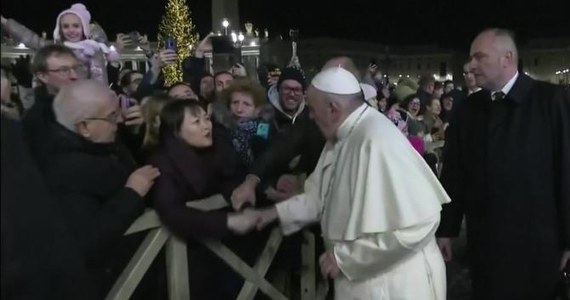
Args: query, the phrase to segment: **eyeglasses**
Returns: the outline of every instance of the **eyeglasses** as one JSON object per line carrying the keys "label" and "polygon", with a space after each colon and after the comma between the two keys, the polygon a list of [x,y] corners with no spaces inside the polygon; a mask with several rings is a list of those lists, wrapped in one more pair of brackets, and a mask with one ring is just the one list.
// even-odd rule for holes
{"label": "eyeglasses", "polygon": [[303,89],[301,88],[294,88],[286,87],[282,87],[281,89],[284,93],[288,94],[292,92],[296,93],[294,94],[299,94],[303,93]]}
{"label": "eyeglasses", "polygon": [[49,69],[46,71],[50,72],[57,73],[61,75],[70,76],[72,69],[76,74],[81,75],[86,74],[87,70],[85,66],[81,64],[78,64],[70,67],[69,66],[65,66],[55,69]]}
{"label": "eyeglasses", "polygon": [[102,121],[113,124],[117,124],[119,115],[117,112],[114,112],[108,116],[103,118],[99,117],[86,118],[85,121]]}

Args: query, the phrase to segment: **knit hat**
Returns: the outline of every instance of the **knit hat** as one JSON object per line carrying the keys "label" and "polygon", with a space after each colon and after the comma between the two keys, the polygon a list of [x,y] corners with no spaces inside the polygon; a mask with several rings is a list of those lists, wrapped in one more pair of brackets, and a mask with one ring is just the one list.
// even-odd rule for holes
{"label": "knit hat", "polygon": [[278,90],[283,81],[288,80],[294,80],[298,82],[302,85],[304,90],[306,89],[306,81],[304,75],[299,70],[295,68],[291,68],[287,67],[288,68],[283,69],[281,74],[277,83]]}
{"label": "knit hat", "polygon": [[60,35],[60,25],[61,17],[66,14],[70,14],[70,13],[75,15],[80,19],[82,24],[83,32],[86,38],[89,38],[90,34],[90,27],[91,15],[87,9],[82,3],[77,3],[72,5],[69,9],[65,10],[59,14],[56,20],[56,24],[53,35],[55,41],[60,41],[63,39]]}

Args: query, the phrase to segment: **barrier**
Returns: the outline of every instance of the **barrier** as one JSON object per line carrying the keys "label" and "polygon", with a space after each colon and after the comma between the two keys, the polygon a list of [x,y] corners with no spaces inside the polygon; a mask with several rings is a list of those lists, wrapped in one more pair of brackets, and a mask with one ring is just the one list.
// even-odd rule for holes
{"label": "barrier", "polygon": [[[130,227],[124,235],[128,235],[143,231],[149,231],[147,235],[113,286],[105,299],[110,300],[125,300],[130,298],[146,272],[162,248],[166,246],[166,263],[169,300],[190,300],[186,243],[171,233],[163,226],[154,210],[148,209]],[[264,248],[253,267],[249,266],[227,247],[217,240],[210,239],[202,240],[202,243],[245,279],[244,284],[236,300],[252,300],[259,289],[271,299],[285,300],[289,299],[264,278],[282,241],[282,236],[279,228],[274,228],[271,232]],[[302,246],[301,300],[316,300],[315,279],[315,235],[306,229],[303,233],[305,241]],[[204,200],[188,202],[186,206],[206,211],[220,208],[221,203],[218,199],[210,198]]]}

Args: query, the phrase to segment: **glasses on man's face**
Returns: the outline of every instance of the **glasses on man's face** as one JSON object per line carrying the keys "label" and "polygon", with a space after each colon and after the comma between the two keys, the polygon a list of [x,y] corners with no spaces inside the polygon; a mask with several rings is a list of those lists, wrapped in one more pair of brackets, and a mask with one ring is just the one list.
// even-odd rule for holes
{"label": "glasses on man's face", "polygon": [[49,72],[56,73],[63,76],[67,76],[71,75],[71,71],[73,71],[78,75],[85,75],[87,71],[84,65],[82,64],[78,64],[70,67],[69,66],[65,66],[55,69],[48,69],[47,71]]}
{"label": "glasses on man's face", "polygon": [[108,116],[103,118],[99,117],[86,118],[85,121],[103,121],[112,124],[116,124],[118,123],[119,115],[117,111],[115,111],[109,115]]}
{"label": "glasses on man's face", "polygon": [[137,84],[137,85],[141,83],[142,82],[142,78],[138,78],[133,80],[132,79],[131,84]]}
{"label": "glasses on man's face", "polygon": [[303,89],[301,88],[282,87],[281,86],[282,91],[286,94],[288,94],[292,92],[296,94],[301,94],[303,91]]}

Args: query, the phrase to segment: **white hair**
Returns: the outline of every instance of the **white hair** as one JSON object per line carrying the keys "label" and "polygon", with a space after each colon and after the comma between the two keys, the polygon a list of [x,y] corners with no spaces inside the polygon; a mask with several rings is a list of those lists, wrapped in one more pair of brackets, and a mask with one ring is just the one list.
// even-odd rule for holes
{"label": "white hair", "polygon": [[364,103],[366,103],[362,92],[358,92],[360,93],[345,95],[333,94],[329,93],[325,93],[326,97],[324,98],[330,103],[334,103],[344,111],[348,113],[352,112],[354,110]]}
{"label": "white hair", "polygon": [[71,131],[76,132],[76,124],[90,117],[94,117],[111,92],[107,86],[96,80],[77,80],[61,88],[54,100],[53,108],[57,122]]}

